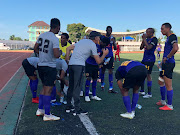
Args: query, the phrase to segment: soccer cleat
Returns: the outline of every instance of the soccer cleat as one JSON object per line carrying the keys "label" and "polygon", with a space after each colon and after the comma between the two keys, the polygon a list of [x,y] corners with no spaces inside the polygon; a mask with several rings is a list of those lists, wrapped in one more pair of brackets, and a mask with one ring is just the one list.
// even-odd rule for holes
{"label": "soccer cleat", "polygon": [[89,91],[89,95],[92,95],[92,93],[93,92]]}
{"label": "soccer cleat", "polygon": [[101,90],[104,91],[104,89],[105,83],[103,82],[101,82]]}
{"label": "soccer cleat", "polygon": [[101,86],[101,90],[104,91],[104,86]]}
{"label": "soccer cleat", "polygon": [[64,85],[64,87],[63,91],[65,94],[66,96],[67,94],[68,89],[69,87],[68,86]]}
{"label": "soccer cleat", "polygon": [[151,95],[147,94],[142,97],[144,98],[151,98],[153,96]]}
{"label": "soccer cleat", "polygon": [[79,115],[84,115],[88,114],[88,111],[86,111],[80,108],[78,111],[75,111],[74,109],[73,114],[74,116]]}
{"label": "soccer cleat", "polygon": [[80,91],[80,97],[83,97],[83,91]]}
{"label": "soccer cleat", "polygon": [[171,105],[163,105],[165,106],[158,108],[161,110],[173,110],[173,106]]}
{"label": "soccer cleat", "polygon": [[66,110],[66,113],[69,113],[75,110],[73,106],[68,107],[67,105],[65,112]]}
{"label": "soccer cleat", "polygon": [[56,99],[52,99],[51,102],[51,103],[56,102]]}
{"label": "soccer cleat", "polygon": [[96,96],[92,96],[91,99],[99,101],[103,100],[102,99]]}
{"label": "soccer cleat", "polygon": [[166,105],[166,101],[164,100],[159,100],[156,104],[156,105],[161,106],[162,106]]}
{"label": "soccer cleat", "polygon": [[60,103],[63,103],[64,99],[64,97],[60,97]]}
{"label": "soccer cleat", "polygon": [[144,96],[145,94],[145,92],[139,92],[139,96],[140,95]]}
{"label": "soccer cleat", "polygon": [[32,98],[32,103],[39,103],[39,97],[35,97],[37,98]]}
{"label": "soccer cleat", "polygon": [[45,110],[43,109],[39,109],[38,107],[38,110],[36,112],[36,116],[41,116],[45,114]]}
{"label": "soccer cleat", "polygon": [[113,90],[112,88],[112,90],[108,90],[108,93],[112,93],[117,94],[118,92]]}
{"label": "soccer cleat", "polygon": [[67,102],[68,101],[63,101],[63,105],[64,103],[66,106]]}
{"label": "soccer cleat", "polygon": [[90,102],[90,100],[89,96],[85,96],[85,100],[86,102]]}
{"label": "soccer cleat", "polygon": [[46,121],[51,121],[60,120],[60,117],[58,117],[54,115],[50,114],[51,115],[44,115],[43,120]]}
{"label": "soccer cleat", "polygon": [[123,113],[125,114],[120,114],[121,117],[132,119],[135,117],[135,112],[134,111],[130,113],[129,112]]}

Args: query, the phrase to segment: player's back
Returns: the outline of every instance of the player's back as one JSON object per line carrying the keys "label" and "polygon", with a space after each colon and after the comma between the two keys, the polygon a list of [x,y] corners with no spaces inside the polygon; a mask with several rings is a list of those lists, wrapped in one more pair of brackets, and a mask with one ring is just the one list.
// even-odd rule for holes
{"label": "player's back", "polygon": [[41,34],[38,39],[37,42],[39,45],[39,61],[38,65],[41,66],[57,67],[56,66],[56,58],[54,57],[53,48],[59,48],[59,41],[58,39],[53,32],[47,32],[42,34]]}
{"label": "player's back", "polygon": [[73,53],[70,59],[69,65],[81,65],[85,66],[85,62],[89,56],[94,55],[92,54],[96,52],[96,56],[97,54],[97,50],[96,45],[92,40],[88,39],[83,39],[81,40],[77,43],[75,45],[75,49],[74,47]]}

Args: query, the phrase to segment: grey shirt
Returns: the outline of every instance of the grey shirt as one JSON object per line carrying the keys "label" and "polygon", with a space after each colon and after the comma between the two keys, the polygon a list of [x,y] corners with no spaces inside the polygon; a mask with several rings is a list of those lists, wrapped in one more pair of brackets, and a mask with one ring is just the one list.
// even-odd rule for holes
{"label": "grey shirt", "polygon": [[39,45],[39,61],[38,66],[47,66],[51,67],[56,68],[56,59],[58,59],[54,57],[53,48],[59,48],[59,40],[55,35],[54,33],[50,32],[46,32],[42,34],[41,34],[38,39],[37,42]]}
{"label": "grey shirt", "polygon": [[39,58],[35,57],[31,57],[27,58],[27,59],[30,64],[31,65],[35,67],[36,69],[37,67],[38,62],[39,64]]}
{"label": "grey shirt", "polygon": [[68,66],[65,60],[63,59],[57,59],[56,62],[56,69],[59,70],[64,70],[64,72],[66,72],[68,68]]}
{"label": "grey shirt", "polygon": [[74,47],[73,53],[70,59],[69,64],[70,65],[80,65],[85,66],[85,62],[89,56],[94,55],[98,55],[97,50],[96,44],[91,40],[89,39],[83,39],[81,40],[77,43],[75,45],[75,49]]}

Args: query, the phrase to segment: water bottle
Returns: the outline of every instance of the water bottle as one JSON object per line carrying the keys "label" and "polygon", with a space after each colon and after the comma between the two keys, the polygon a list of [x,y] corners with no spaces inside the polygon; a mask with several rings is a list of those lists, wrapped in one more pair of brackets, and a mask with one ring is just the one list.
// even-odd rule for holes
{"label": "water bottle", "polygon": [[158,60],[159,70],[160,71],[162,71],[161,64],[160,60],[159,62]]}
{"label": "water bottle", "polygon": [[141,109],[142,109],[142,106],[140,104],[136,104],[136,108]]}
{"label": "water bottle", "polygon": [[113,44],[113,41],[111,39],[113,39],[113,35],[111,35],[110,41],[111,44]]}
{"label": "water bottle", "polygon": [[104,63],[104,65],[108,65],[107,64],[110,60],[111,58],[110,57],[106,59]]}

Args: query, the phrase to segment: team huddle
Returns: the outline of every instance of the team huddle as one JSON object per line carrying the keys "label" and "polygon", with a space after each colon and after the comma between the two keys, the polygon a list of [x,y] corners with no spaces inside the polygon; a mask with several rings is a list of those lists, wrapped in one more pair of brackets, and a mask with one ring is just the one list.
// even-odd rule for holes
{"label": "team huddle", "polygon": [[[52,18],[50,24],[50,31],[44,33],[39,36],[34,47],[34,51],[38,57],[31,57],[24,60],[22,64],[25,71],[30,80],[30,87],[32,94],[32,102],[39,104],[36,113],[37,116],[43,116],[43,121],[58,120],[61,118],[51,114],[50,111],[51,105],[56,102],[56,95],[60,96],[60,102],[66,104],[65,112],[75,115],[86,114],[89,112],[82,109],[80,105],[80,96],[83,96],[83,90],[85,85],[85,101],[89,102],[93,100],[101,101],[102,99],[96,95],[97,84],[97,80],[101,79],[101,89],[103,92],[105,87],[104,78],[106,69],[108,69],[109,79],[109,86],[108,93],[113,94],[119,93],[113,89],[113,76],[114,62],[113,49],[117,49],[115,36],[114,38],[112,34],[112,26],[107,26],[105,35],[102,35],[98,32],[94,31],[90,32],[89,36],[72,45],[72,44],[67,33],[62,33],[60,41],[55,35],[59,33],[60,29],[60,21],[56,18]],[[154,28],[148,28],[142,38],[142,42],[140,49],[144,49],[144,54],[142,62],[134,61],[133,60],[125,61],[120,65],[116,71],[115,76],[117,83],[123,97],[123,101],[126,108],[127,112],[119,115],[125,118],[133,119],[135,116],[135,109],[138,101],[139,95],[143,95],[143,98],[151,98],[152,94],[151,90],[152,82],[151,74],[156,58],[154,53],[156,49],[158,42],[157,38],[153,36],[154,32]],[[156,104],[160,106],[159,110],[173,110],[172,102],[173,96],[172,80],[173,70],[175,66],[174,54],[179,50],[176,34],[171,33],[171,25],[168,23],[163,23],[161,27],[162,34],[167,36],[164,49],[163,59],[158,66],[160,71],[159,80],[161,99]],[[42,81],[43,87],[38,97],[37,98],[38,80],[36,70],[38,71],[39,77]],[[148,92],[145,95],[144,84],[146,77],[147,79]],[[133,89],[132,104],[128,91],[132,88]],[[55,85],[57,80],[60,84],[60,90],[58,91]],[[92,83],[92,93],[90,91],[90,86]],[[85,83],[83,83],[85,75],[86,79]],[[167,92],[167,104],[166,101],[166,90]],[[91,98],[90,98],[89,94],[92,94]],[[157,54],[160,58],[160,53]],[[140,87],[142,88],[138,93]]]}

